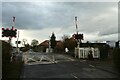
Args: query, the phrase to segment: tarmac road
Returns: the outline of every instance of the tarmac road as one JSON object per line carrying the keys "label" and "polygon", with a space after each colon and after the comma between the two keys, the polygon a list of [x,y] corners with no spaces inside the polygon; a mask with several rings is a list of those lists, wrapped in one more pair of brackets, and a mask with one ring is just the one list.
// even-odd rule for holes
{"label": "tarmac road", "polygon": [[[81,78],[98,79],[103,79],[105,78],[109,80],[109,78],[111,79],[118,78],[118,75],[102,70],[94,67],[93,65],[87,63],[86,64],[84,60],[82,61],[78,60],[74,60],[70,57],[68,56],[64,57],[66,56],[61,54],[56,54],[57,57],[61,59],[57,59],[60,60],[63,58],[63,60],[62,61],[58,61],[58,63],[50,64],[45,64],[29,65],[24,65],[23,71],[21,76],[21,80],[28,80],[26,79],[31,80],[39,79],[41,80],[43,78],[48,78],[46,79],[51,78],[70,79],[81,80]],[[66,60],[67,59],[69,60]]]}

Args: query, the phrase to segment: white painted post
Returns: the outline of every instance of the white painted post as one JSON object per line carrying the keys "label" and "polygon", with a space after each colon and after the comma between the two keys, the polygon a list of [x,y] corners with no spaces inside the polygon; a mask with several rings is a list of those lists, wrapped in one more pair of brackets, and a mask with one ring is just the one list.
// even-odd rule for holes
{"label": "white painted post", "polygon": [[77,52],[78,54],[76,46],[75,49],[75,59],[77,56]]}
{"label": "white painted post", "polygon": [[80,48],[78,48],[78,56],[79,60],[81,56],[80,53]]}
{"label": "white painted post", "polygon": [[85,56],[84,49],[86,48],[83,48],[83,58],[85,58]]}

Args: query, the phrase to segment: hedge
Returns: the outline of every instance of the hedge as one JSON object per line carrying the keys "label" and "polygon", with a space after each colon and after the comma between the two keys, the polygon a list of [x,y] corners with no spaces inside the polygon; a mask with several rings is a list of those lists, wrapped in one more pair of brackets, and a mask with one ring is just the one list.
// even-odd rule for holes
{"label": "hedge", "polygon": [[23,66],[23,62],[21,61],[15,61],[15,60],[11,62],[10,63],[11,57],[12,46],[7,42],[3,41],[2,42],[2,80],[19,80],[21,73],[22,68]]}
{"label": "hedge", "polygon": [[113,60],[114,68],[118,70],[120,73],[120,48],[115,48],[112,53],[113,55]]}

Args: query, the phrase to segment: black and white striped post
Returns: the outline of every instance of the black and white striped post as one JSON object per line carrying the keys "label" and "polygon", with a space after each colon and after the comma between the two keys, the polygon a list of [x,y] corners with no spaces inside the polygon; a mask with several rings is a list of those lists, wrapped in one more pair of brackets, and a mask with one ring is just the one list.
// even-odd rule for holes
{"label": "black and white striped post", "polygon": [[[76,30],[76,34],[74,35],[78,35],[78,27],[77,23],[78,19],[77,21],[77,16],[75,16],[75,20]],[[80,44],[81,39],[80,41],[80,39],[76,39],[77,41],[77,46],[79,49],[80,45],[79,47]]]}

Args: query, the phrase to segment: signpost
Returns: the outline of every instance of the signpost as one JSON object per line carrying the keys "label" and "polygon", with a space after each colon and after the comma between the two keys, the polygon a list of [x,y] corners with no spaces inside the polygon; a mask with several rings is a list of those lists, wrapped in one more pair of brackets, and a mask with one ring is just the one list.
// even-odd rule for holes
{"label": "signpost", "polygon": [[21,41],[15,41],[16,45],[17,43],[20,44],[21,44]]}

